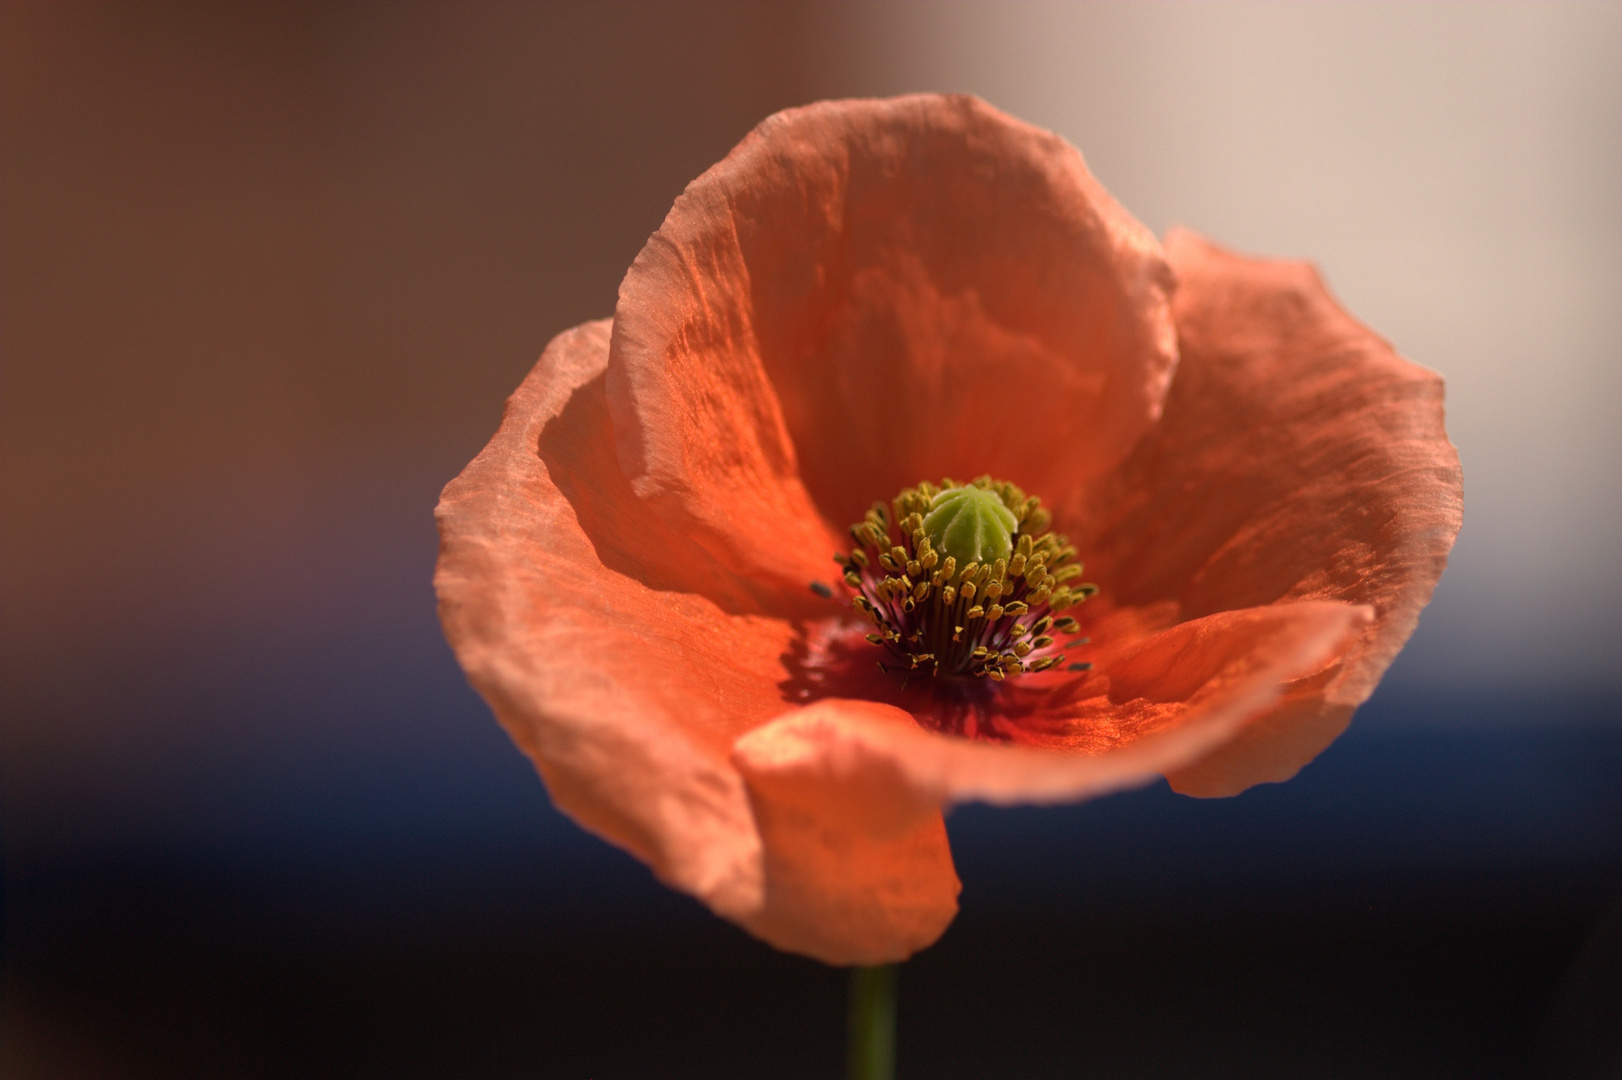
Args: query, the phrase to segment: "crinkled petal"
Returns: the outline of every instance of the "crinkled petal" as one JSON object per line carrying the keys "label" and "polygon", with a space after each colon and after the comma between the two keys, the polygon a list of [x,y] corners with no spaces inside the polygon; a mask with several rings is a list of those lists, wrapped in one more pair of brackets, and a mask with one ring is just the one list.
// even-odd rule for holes
{"label": "crinkled petal", "polygon": [[1333,671],[1298,685],[1210,757],[1170,775],[1177,790],[1200,795],[1232,794],[1258,782],[1287,780],[1340,733],[1411,633],[1435,585],[1462,520],[1462,483],[1458,459],[1444,432],[1441,378],[1400,358],[1388,344],[1341,310],[1307,264],[1250,259],[1226,252],[1187,232],[1173,232],[1166,245],[1179,282],[1174,299],[1182,359],[1160,423],[1113,478],[1071,515],[1092,576],[1120,606],[1174,604],[1184,618],[1265,604],[1328,599],[1369,606],[1376,615]]}
{"label": "crinkled petal", "polygon": [[1075,149],[972,98],[923,95],[886,101],[826,102],[773,115],[686,191],[628,272],[616,310],[608,386],[625,474],[658,514],[726,562],[800,596],[838,542],[827,521],[841,528],[872,503],[922,479],[992,473],[1057,499],[1116,465],[1157,417],[1177,358],[1166,265],[1156,240],[1101,190]]}
{"label": "crinkled petal", "polygon": [[1109,675],[1079,676],[1047,691],[1069,699],[1046,715],[1072,719],[1068,733],[1056,730],[1044,745],[969,740],[925,730],[901,707],[874,700],[827,699],[790,711],[739,738],[733,755],[749,786],[766,849],[767,901],[750,927],[779,947],[842,963],[898,960],[936,940],[955,912],[958,889],[940,816],[942,805],[975,800],[1003,804],[1064,802],[1132,786],[1199,760],[1234,736],[1252,716],[1273,704],[1288,683],[1316,675],[1335,663],[1346,641],[1373,616],[1368,609],[1330,602],[1305,602],[1216,614],[1142,638],[1112,654]]}
{"label": "crinkled petal", "polygon": [[540,771],[556,804],[586,827],[633,852],[669,884],[698,896],[721,914],[741,920],[759,912],[764,886],[760,843],[747,791],[728,757],[737,735],[783,708],[776,686],[792,632],[785,623],[759,615],[751,584],[648,512],[619,472],[603,386],[610,327],[605,320],[559,334],[509,402],[496,437],[445,491],[437,511],[442,541],[435,581],[445,632],[469,678]]}

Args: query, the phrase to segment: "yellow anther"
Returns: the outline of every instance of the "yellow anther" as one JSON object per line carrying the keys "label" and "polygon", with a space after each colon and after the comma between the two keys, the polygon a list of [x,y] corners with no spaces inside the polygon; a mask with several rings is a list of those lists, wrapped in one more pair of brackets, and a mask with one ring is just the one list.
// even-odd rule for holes
{"label": "yellow anther", "polygon": [[1029,595],[1029,603],[1039,605],[1045,602],[1051,603],[1050,598],[1050,590],[1045,584]]}
{"label": "yellow anther", "polygon": [[932,550],[926,549],[920,556],[919,561],[922,567],[926,569],[934,568],[939,563],[939,554]]}
{"label": "yellow anther", "polygon": [[1016,601],[1005,606],[1004,610],[1006,614],[1013,616],[1022,615],[1027,613],[1029,609],[1028,603],[1021,601]]}
{"label": "yellow anther", "polygon": [[976,605],[968,609],[965,615],[966,619],[971,620],[975,620],[983,617],[985,613],[985,609],[980,605]]}
{"label": "yellow anther", "polygon": [[1024,635],[1028,632],[1029,628],[1022,623],[1016,622],[1009,631],[1011,637],[1020,637]]}
{"label": "yellow anther", "polygon": [[870,643],[877,645],[882,644],[886,639],[884,635],[879,633],[867,633],[864,638]]}
{"label": "yellow anther", "polygon": [[1024,642],[1019,642],[1014,645],[1013,650],[1016,656],[1022,658],[1028,654],[1031,650],[1031,644]]}
{"label": "yellow anther", "polygon": [[986,619],[994,621],[1002,617],[1004,610],[1001,605],[995,603],[985,610]]}
{"label": "yellow anther", "polygon": [[1028,560],[1032,556],[1033,544],[1032,536],[1029,532],[1025,532],[1020,535],[1016,548],[1016,554],[1023,557]]}
{"label": "yellow anther", "polygon": [[1034,639],[1031,644],[1033,648],[1045,648],[1054,644],[1054,640],[1051,636],[1043,635]]}
{"label": "yellow anther", "polygon": [[911,577],[916,578],[920,576],[923,568],[918,560],[908,560],[905,565],[907,574]]}
{"label": "yellow anther", "polygon": [[1026,558],[1024,554],[1016,553],[1008,563],[1007,570],[1008,574],[1013,577],[1021,576],[1025,570]]}
{"label": "yellow anther", "polygon": [[961,596],[966,601],[970,601],[975,597],[977,590],[975,583],[972,581],[964,581],[961,587]]}
{"label": "yellow anther", "polygon": [[865,568],[869,565],[869,559],[865,551],[861,549],[856,549],[851,552],[850,557],[850,561],[860,567]]}
{"label": "yellow anther", "polygon": [[942,603],[947,606],[952,606],[956,597],[956,588],[951,585],[946,585],[942,590]]}
{"label": "yellow anther", "polygon": [[1005,677],[1004,673],[999,668],[988,668],[984,673],[997,682],[1004,681]]}
{"label": "yellow anther", "polygon": [[987,583],[984,590],[986,597],[991,600],[995,600],[999,598],[1003,590],[1003,582],[995,579]]}
{"label": "yellow anther", "polygon": [[1062,584],[1078,577],[1082,574],[1083,568],[1081,564],[1072,563],[1058,568],[1052,575],[1056,583]]}
{"label": "yellow anther", "polygon": [[859,588],[862,583],[862,579],[859,574],[852,572],[847,572],[843,578],[846,584],[853,588]]}
{"label": "yellow anther", "polygon": [[1031,627],[1032,632],[1039,635],[1045,633],[1053,623],[1052,616],[1044,616]]}
{"label": "yellow anther", "polygon": [[916,601],[921,602],[929,593],[931,586],[927,581],[917,583],[913,591],[912,598]]}

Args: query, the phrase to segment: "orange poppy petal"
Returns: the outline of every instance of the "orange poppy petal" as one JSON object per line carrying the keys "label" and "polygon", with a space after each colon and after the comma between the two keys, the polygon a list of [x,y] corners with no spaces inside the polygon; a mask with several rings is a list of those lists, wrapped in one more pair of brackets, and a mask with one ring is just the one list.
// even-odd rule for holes
{"label": "orange poppy petal", "polygon": [[956,913],[959,886],[938,801],[920,794],[890,756],[874,752],[867,738],[891,736],[904,742],[919,731],[910,714],[877,702],[839,700],[817,703],[741,737],[733,757],[748,783],[764,847],[767,886],[761,911],[746,922],[750,930],[775,946],[837,964],[876,964],[901,960],[938,940]]}
{"label": "orange poppy petal", "polygon": [[776,946],[838,963],[874,963],[901,959],[936,940],[955,914],[958,886],[939,813],[944,804],[976,800],[1002,804],[1063,802],[1133,786],[1203,757],[1277,700],[1285,683],[1317,673],[1336,660],[1346,640],[1373,616],[1367,609],[1329,602],[1305,602],[1223,613],[1148,636],[1112,657],[1110,677],[1088,677],[1088,690],[1070,709],[1077,727],[1070,739],[1057,734],[1046,747],[970,740],[928,731],[897,706],[870,700],[828,699],[788,712],[738,739],[733,758],[747,780],[766,850],[767,886],[762,910],[749,927]]}
{"label": "orange poppy petal", "polygon": [[1177,357],[1166,264],[1156,240],[1101,190],[1072,146],[969,97],[921,95],[887,101],[826,102],[775,114],[687,189],[626,275],[616,310],[609,383],[621,460],[638,494],[723,561],[801,592],[832,551],[826,520],[841,528],[872,503],[922,479],[992,473],[1056,498],[1114,467],[1157,417]]}
{"label": "orange poppy petal", "polygon": [[1335,669],[1300,685],[1208,759],[1171,774],[1172,786],[1191,795],[1229,795],[1258,782],[1286,780],[1339,735],[1412,632],[1445,564],[1463,514],[1459,460],[1443,429],[1441,377],[1399,358],[1389,345],[1340,309],[1309,264],[1243,258],[1180,230],[1166,240],[1179,281],[1175,304],[1182,360],[1160,424],[1111,480],[1074,517],[1095,522],[1078,536],[1093,576],[1121,606],[1175,603],[1183,618],[1277,602],[1328,599],[1369,606],[1376,616]]}
{"label": "orange poppy petal", "polygon": [[760,910],[764,886],[760,844],[747,791],[728,757],[737,735],[783,708],[776,687],[791,634],[786,624],[760,616],[750,584],[649,513],[619,474],[603,386],[610,327],[605,320],[559,334],[510,401],[495,439],[445,490],[437,512],[443,542],[435,579],[444,630],[469,678],[543,775],[555,803],[583,825],[637,855],[670,885],[694,894],[724,915],[740,920]]}

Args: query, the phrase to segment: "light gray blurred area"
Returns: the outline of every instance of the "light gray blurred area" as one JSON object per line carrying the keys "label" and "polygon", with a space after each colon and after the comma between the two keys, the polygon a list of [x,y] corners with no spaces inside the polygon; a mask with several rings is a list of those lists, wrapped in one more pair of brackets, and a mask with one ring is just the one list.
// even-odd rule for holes
{"label": "light gray blurred area", "polygon": [[1246,252],[1311,259],[1346,307],[1412,359],[1446,375],[1449,429],[1465,468],[1465,526],[1436,598],[1391,678],[1435,687],[1622,682],[1622,101],[1622,5],[1611,3],[989,3],[853,3],[819,26],[831,55],[829,90],[882,96],[916,90],[968,91],[1069,139],[1116,198],[1158,233],[1179,223]]}

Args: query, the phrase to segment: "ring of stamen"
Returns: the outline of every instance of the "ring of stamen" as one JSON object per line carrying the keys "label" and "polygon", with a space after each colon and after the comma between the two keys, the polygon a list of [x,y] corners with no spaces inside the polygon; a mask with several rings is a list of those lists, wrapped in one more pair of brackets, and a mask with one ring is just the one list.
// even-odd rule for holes
{"label": "ring of stamen", "polygon": [[[844,581],[855,593],[851,607],[874,627],[866,640],[887,650],[897,665],[908,671],[926,669],[934,677],[988,678],[999,682],[1018,673],[1044,671],[1064,661],[1051,632],[1074,633],[1080,626],[1063,612],[1098,592],[1095,585],[1077,582],[1084,568],[1066,537],[1049,531],[1050,513],[1016,486],[984,476],[964,486],[945,478],[938,486],[927,481],[899,493],[888,507],[878,502],[850,530],[854,549],[834,557],[844,568]],[[982,515],[983,520],[966,522],[953,516],[954,510]],[[949,551],[971,551],[979,557],[960,559]]]}

